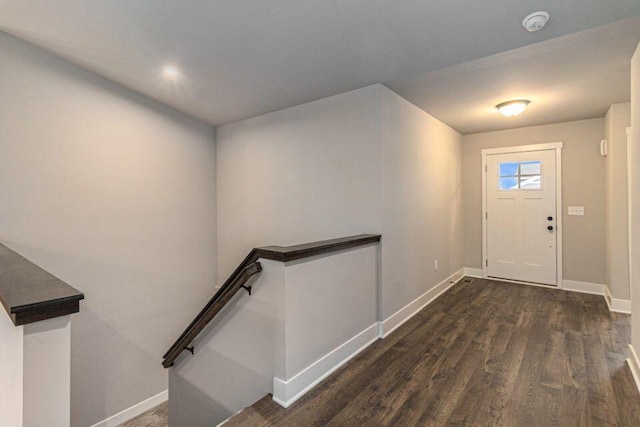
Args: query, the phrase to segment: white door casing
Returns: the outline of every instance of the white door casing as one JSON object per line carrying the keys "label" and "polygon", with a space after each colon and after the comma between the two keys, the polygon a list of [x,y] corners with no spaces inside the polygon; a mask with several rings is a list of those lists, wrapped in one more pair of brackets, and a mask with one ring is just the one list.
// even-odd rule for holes
{"label": "white door casing", "polygon": [[483,168],[483,276],[562,287],[562,252],[561,151],[562,143],[555,143],[487,150],[482,150]]}

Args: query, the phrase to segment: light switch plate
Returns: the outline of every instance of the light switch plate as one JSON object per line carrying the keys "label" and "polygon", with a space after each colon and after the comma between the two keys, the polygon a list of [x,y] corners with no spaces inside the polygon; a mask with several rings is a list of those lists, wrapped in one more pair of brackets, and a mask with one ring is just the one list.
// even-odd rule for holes
{"label": "light switch plate", "polygon": [[582,206],[569,206],[568,209],[568,215],[573,216],[584,216],[584,207]]}

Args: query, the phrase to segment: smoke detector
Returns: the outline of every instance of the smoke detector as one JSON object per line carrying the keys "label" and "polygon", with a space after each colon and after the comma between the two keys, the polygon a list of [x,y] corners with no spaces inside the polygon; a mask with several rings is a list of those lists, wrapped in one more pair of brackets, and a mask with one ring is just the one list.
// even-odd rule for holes
{"label": "smoke detector", "polygon": [[540,11],[529,14],[527,17],[525,17],[522,23],[523,26],[527,31],[532,32],[538,31],[544,27],[549,19],[549,13],[544,11]]}

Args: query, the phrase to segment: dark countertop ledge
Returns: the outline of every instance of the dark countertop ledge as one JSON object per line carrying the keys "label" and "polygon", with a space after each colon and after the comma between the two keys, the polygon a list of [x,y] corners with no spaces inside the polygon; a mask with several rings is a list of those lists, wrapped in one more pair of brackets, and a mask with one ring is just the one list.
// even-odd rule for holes
{"label": "dark countertop ledge", "polygon": [[84,299],[84,294],[2,244],[0,244],[0,301],[5,308],[13,323],[17,326],[79,312],[79,301]]}

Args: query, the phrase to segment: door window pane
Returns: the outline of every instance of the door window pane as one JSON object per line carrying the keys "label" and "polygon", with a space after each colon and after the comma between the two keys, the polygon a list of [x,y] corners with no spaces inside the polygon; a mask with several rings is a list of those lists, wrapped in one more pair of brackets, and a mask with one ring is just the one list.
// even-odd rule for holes
{"label": "door window pane", "polygon": [[542,161],[538,160],[533,161],[511,162],[499,163],[499,189],[502,191],[525,190],[540,190],[542,187]]}
{"label": "door window pane", "polygon": [[520,174],[523,175],[540,175],[541,173],[541,161],[529,161],[525,162],[522,162],[520,168]]}
{"label": "door window pane", "polygon": [[520,178],[520,189],[534,190],[538,189],[537,190],[541,189],[541,177],[540,175],[537,175],[533,176],[528,176],[524,177],[524,176]]}
{"label": "door window pane", "polygon": [[510,162],[506,163],[501,163],[499,164],[500,174],[501,177],[508,176],[517,176],[518,174],[518,169],[520,165],[520,163],[516,162]]}
{"label": "door window pane", "polygon": [[500,190],[517,190],[518,188],[518,177],[500,177],[499,183],[500,185]]}

